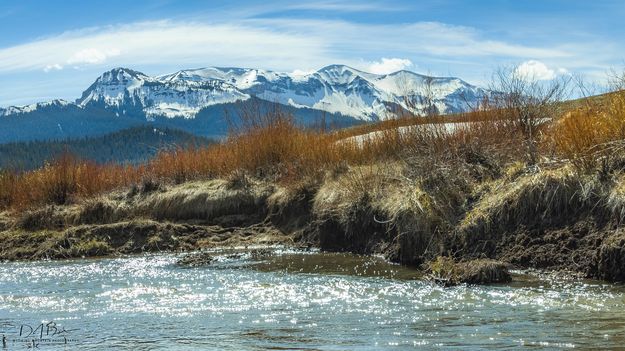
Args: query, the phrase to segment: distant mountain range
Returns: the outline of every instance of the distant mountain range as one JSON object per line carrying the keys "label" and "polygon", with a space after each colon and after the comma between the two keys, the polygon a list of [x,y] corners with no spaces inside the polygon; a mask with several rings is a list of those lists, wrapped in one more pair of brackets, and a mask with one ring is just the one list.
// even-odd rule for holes
{"label": "distant mountain range", "polygon": [[208,68],[184,70],[171,74],[153,77],[127,68],[116,68],[103,74],[74,102],[57,100],[18,107],[0,108],[0,142],[60,139],[102,135],[131,127],[148,124],[159,127],[177,128],[199,136],[218,137],[225,135],[228,129],[228,118],[236,118],[240,110],[252,106],[267,106],[278,103],[288,112],[292,113],[301,124],[310,125],[319,121],[321,117],[339,127],[394,117],[397,111],[409,111],[419,115],[425,108],[425,100],[441,114],[465,111],[477,105],[489,92],[457,78],[445,77],[429,77],[405,70],[385,75],[370,74],[342,65],[331,65],[309,74],[300,75],[248,68]]}

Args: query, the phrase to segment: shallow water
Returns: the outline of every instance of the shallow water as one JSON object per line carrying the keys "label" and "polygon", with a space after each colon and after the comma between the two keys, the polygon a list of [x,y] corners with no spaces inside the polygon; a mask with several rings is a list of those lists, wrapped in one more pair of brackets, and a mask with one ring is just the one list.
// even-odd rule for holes
{"label": "shallow water", "polygon": [[39,349],[98,350],[110,349],[147,350],[159,349],[178,350],[208,349],[225,350],[296,349],[311,350],[360,350],[430,348],[487,349],[512,348],[524,345],[547,348],[598,347],[625,346],[625,287],[616,285],[566,280],[542,280],[535,276],[515,276],[516,282],[507,285],[442,288],[421,280],[418,272],[387,263],[377,258],[338,254],[303,253],[285,250],[274,256],[260,257],[225,253],[207,267],[183,268],[174,263],[180,256],[172,254],[135,256],[126,258],[43,262],[0,263],[0,332],[6,336],[8,349],[25,349],[34,343]]}

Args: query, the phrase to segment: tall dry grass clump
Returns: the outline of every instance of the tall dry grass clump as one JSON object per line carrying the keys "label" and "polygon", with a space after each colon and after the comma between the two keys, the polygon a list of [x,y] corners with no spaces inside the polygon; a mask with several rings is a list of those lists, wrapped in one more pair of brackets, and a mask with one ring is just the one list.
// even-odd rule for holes
{"label": "tall dry grass clump", "polygon": [[313,175],[345,159],[349,159],[356,154],[355,150],[350,150],[349,145],[338,145],[334,136],[323,131],[303,129],[296,125],[292,116],[276,108],[263,114],[246,115],[241,124],[232,130],[228,138],[221,143],[201,149],[179,150],[160,154],[146,166],[148,172],[154,176],[166,180],[173,180],[178,183],[195,179],[228,175],[234,172],[244,172],[256,177],[278,180],[286,180],[307,175]]}
{"label": "tall dry grass clump", "polygon": [[138,179],[138,172],[133,167],[117,165],[98,165],[93,162],[80,160],[68,153],[63,153],[53,161],[45,164],[42,168],[33,171],[22,173],[4,171],[0,177],[0,205],[4,208],[11,207],[20,209],[45,204],[56,204],[61,205],[69,203],[78,198],[90,197],[121,186],[127,186]]}
{"label": "tall dry grass clump", "polygon": [[12,204],[15,195],[16,187],[15,188],[17,176],[13,173],[8,171],[0,171],[0,209],[6,208]]}
{"label": "tall dry grass clump", "polygon": [[344,138],[342,134],[299,128],[290,115],[276,109],[255,119],[248,119],[224,141],[204,148],[180,149],[161,153],[146,164],[137,166],[103,165],[79,160],[66,153],[38,170],[22,173],[5,172],[0,177],[0,206],[19,208],[44,204],[65,204],[81,198],[88,198],[114,189],[144,182],[181,183],[194,180],[228,176],[235,173],[286,183],[299,181],[304,178],[321,179],[328,170],[338,169],[346,165],[354,166],[401,160],[413,165],[421,163],[416,169],[450,168],[447,160],[458,157],[464,148],[480,149],[494,141],[512,140],[504,134],[508,131],[495,122],[496,118],[483,111],[479,116],[480,122],[466,122],[464,127],[450,127],[448,123],[432,122],[375,131],[373,137],[356,137]]}
{"label": "tall dry grass clump", "polygon": [[539,162],[540,143],[543,138],[543,127],[559,116],[560,112],[559,104],[569,96],[571,78],[567,76],[559,76],[547,81],[540,79],[536,76],[523,71],[520,66],[512,66],[499,68],[495,74],[490,88],[494,93],[492,99],[495,108],[504,113],[504,118],[514,125],[523,139],[527,162],[532,166]]}
{"label": "tall dry grass clump", "polygon": [[622,91],[608,94],[600,101],[574,110],[567,113],[554,124],[551,131],[551,138],[557,152],[575,165],[578,170],[585,172],[591,172],[597,170],[608,173],[615,163],[623,162],[622,155],[625,150],[625,95]]}

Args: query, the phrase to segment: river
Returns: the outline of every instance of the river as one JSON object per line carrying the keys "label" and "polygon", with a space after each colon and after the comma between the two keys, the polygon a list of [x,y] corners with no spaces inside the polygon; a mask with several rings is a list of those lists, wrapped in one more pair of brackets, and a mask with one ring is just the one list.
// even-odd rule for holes
{"label": "river", "polygon": [[177,266],[178,254],[153,254],[116,258],[0,263],[0,331],[4,336],[7,350],[21,350],[34,346],[46,350],[109,350],[190,350],[203,349],[226,350],[363,350],[428,348],[487,349],[512,348],[525,345],[548,349],[610,347],[625,346],[625,287],[606,283],[547,277],[534,274],[514,274],[514,282],[506,285],[441,287],[427,282],[418,271],[384,262],[381,258],[280,249],[273,255],[259,257],[225,251],[215,253],[217,259],[207,266],[192,268]]}

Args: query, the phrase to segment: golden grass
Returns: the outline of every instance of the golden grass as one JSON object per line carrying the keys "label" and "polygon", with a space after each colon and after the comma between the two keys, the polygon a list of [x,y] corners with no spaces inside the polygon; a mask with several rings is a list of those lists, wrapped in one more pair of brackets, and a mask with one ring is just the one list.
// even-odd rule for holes
{"label": "golden grass", "polygon": [[[65,155],[37,170],[23,173],[0,172],[0,209],[20,209],[47,204],[66,204],[137,184],[179,183],[216,178],[230,178],[235,181],[253,178],[279,182],[286,185],[301,183],[302,179],[321,179],[328,173],[349,167],[360,167],[390,161],[412,162],[414,158],[430,164],[418,166],[419,171],[443,167],[451,159],[464,157],[470,149],[473,153],[491,155],[501,164],[523,161],[523,137],[505,110],[496,108],[483,108],[470,113],[443,117],[404,118],[332,132],[298,128],[291,117],[276,109],[249,118],[241,129],[233,131],[225,141],[203,148],[163,152],[147,163],[140,166],[100,165]],[[552,150],[555,158],[568,159],[581,170],[592,171],[613,156],[625,138],[625,94],[610,94],[601,99],[601,105],[596,104],[568,111],[548,128],[542,128],[539,140],[543,150]],[[370,184],[360,185],[356,181],[350,185],[365,191]],[[374,133],[375,137],[358,137],[365,133]]]}
{"label": "golden grass", "polygon": [[607,207],[611,212],[613,217],[617,219],[619,223],[625,221],[625,174],[620,174],[616,179],[613,187],[608,197],[607,202]]}
{"label": "golden grass", "polygon": [[553,125],[550,132],[550,136],[557,153],[562,157],[569,159],[581,171],[591,171],[600,166],[609,167],[609,162],[620,153],[622,154],[625,144],[625,93],[614,93],[605,96],[597,102],[593,102],[566,113],[557,121]]}
{"label": "golden grass", "polygon": [[140,214],[146,214],[153,218],[181,220],[188,219],[203,219],[207,220],[233,213],[245,214],[258,212],[261,203],[271,194],[265,185],[257,184],[241,189],[233,189],[228,186],[228,182],[224,180],[211,180],[209,181],[195,181],[180,185],[164,193],[159,192],[151,194],[139,204],[135,210]]}
{"label": "golden grass", "polygon": [[33,205],[50,204],[65,204],[72,201],[76,198],[87,198],[120,186],[126,186],[137,180],[139,175],[138,169],[116,165],[98,165],[89,161],[80,161],[68,154],[64,154],[52,162],[37,170],[20,174],[6,172],[0,175],[0,205],[8,206],[16,208],[25,208]]}
{"label": "golden grass", "polygon": [[598,181],[597,177],[580,175],[570,164],[553,169],[546,169],[534,172],[524,173],[517,173],[511,169],[511,177],[505,176],[492,182],[488,182],[479,187],[478,191],[482,192],[477,203],[468,211],[464,215],[459,227],[460,231],[470,229],[482,232],[487,232],[501,230],[498,226],[513,227],[523,223],[540,223],[545,226],[550,222],[573,220],[575,216],[583,214],[588,215],[596,211],[602,211],[606,206],[611,186]]}

